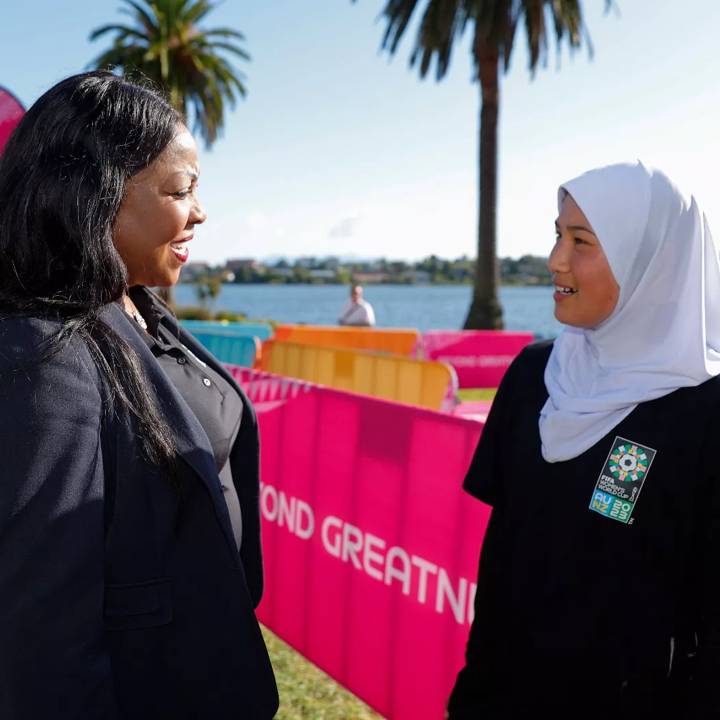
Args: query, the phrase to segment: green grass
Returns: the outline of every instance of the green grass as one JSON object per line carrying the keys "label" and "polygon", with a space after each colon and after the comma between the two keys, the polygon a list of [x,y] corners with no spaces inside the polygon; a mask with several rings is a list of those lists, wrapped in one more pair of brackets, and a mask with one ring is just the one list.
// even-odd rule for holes
{"label": "green grass", "polygon": [[373,720],[381,717],[348,691],[343,688],[317,667],[305,659],[266,628],[262,627],[263,632],[277,680],[280,699],[280,708],[275,720]]}
{"label": "green grass", "polygon": [[480,388],[478,389],[464,389],[458,390],[458,396],[461,401],[468,401],[491,400],[493,399],[496,393],[496,388]]}

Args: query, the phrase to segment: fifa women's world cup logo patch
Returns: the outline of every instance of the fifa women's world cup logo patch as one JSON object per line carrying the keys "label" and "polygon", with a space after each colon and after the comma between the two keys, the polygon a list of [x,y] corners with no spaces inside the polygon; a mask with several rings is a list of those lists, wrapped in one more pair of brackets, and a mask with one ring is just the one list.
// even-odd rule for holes
{"label": "fifa women's world cup logo patch", "polygon": [[595,487],[589,508],[607,517],[628,524],[634,508],[657,451],[641,444],[616,436]]}
{"label": "fifa women's world cup logo patch", "polygon": [[636,481],[643,478],[647,471],[648,467],[648,457],[643,447],[634,444],[626,443],[618,446],[610,456],[609,471],[617,480],[624,481],[628,478],[633,481]]}

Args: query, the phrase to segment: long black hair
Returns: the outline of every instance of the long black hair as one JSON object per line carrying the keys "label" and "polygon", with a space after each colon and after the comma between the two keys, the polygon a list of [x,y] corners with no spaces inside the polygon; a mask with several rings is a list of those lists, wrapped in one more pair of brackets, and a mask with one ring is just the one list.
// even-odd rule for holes
{"label": "long black hair", "polygon": [[174,441],[159,412],[135,352],[99,317],[100,310],[108,303],[119,300],[127,288],[127,271],[112,241],[113,224],[125,194],[128,180],[155,160],[174,138],[184,118],[156,91],[106,71],[96,71],[68,77],[47,91],[23,116],[0,157],[0,311],[61,320],[61,329],[51,343],[51,355],[76,335],[84,339],[106,382],[112,408],[118,403],[138,419],[142,453],[152,462],[172,468],[175,450]]}

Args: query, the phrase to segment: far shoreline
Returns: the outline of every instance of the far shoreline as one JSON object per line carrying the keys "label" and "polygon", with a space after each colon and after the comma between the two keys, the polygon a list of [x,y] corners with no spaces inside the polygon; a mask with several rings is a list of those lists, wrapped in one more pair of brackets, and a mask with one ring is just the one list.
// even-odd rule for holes
{"label": "far shoreline", "polygon": [[[335,282],[318,282],[304,283],[282,282],[220,282],[222,286],[264,286],[317,287],[348,287],[351,283]],[[385,287],[389,286],[396,287],[474,287],[472,282],[438,282],[416,283],[392,282],[366,282],[362,284],[364,288]],[[554,286],[550,283],[499,282],[499,287],[541,287],[550,288]],[[178,285],[196,286],[197,282],[192,280],[186,281],[181,280]]]}

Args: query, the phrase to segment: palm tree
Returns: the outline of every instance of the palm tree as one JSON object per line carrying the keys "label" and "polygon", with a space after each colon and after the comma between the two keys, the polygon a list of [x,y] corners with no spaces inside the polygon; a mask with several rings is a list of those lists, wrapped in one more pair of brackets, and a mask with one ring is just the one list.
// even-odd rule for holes
{"label": "palm tree", "polygon": [[117,67],[127,74],[140,73],[149,78],[168,92],[171,103],[189,119],[191,109],[194,120],[194,129],[200,133],[208,148],[213,144],[224,124],[224,112],[226,100],[233,108],[237,95],[245,97],[244,76],[232,67],[221,53],[227,52],[247,61],[250,56],[236,43],[244,40],[244,36],[235,30],[224,28],[200,30],[197,25],[216,5],[208,0],[121,0],[127,5],[120,10],[132,17],[133,25],[109,24],[95,29],[89,37],[93,41],[110,33],[114,34],[113,44],[93,61],[92,66],[99,68]]}
{"label": "palm tree", "polygon": [[[496,294],[499,281],[496,254],[497,146],[497,128],[500,97],[499,74],[501,68],[508,71],[518,23],[523,22],[529,47],[529,68],[533,74],[540,60],[547,61],[549,35],[554,34],[558,51],[565,39],[572,51],[580,47],[584,39],[592,55],[592,47],[582,19],[581,0],[427,0],[410,58],[410,67],[418,66],[420,77],[424,78],[435,59],[437,81],[441,80],[448,71],[454,41],[462,35],[468,25],[472,25],[473,35],[471,51],[476,79],[480,83],[481,105],[479,149],[479,205],[478,246],[473,297],[464,328],[502,328],[502,310]],[[387,23],[381,47],[394,55],[418,4],[418,0],[387,0],[382,16]],[[610,6],[613,0],[606,0],[606,6]]]}

